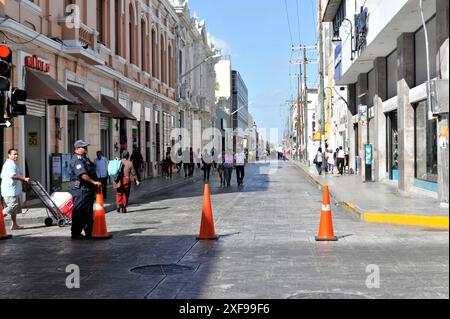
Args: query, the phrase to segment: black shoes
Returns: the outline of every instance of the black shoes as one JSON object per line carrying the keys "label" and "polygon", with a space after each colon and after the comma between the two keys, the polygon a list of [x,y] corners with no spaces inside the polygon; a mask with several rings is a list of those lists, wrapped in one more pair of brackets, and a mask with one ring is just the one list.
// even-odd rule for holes
{"label": "black shoes", "polygon": [[71,238],[73,240],[84,240],[88,239],[87,237],[81,234],[77,234],[79,235],[72,235]]}

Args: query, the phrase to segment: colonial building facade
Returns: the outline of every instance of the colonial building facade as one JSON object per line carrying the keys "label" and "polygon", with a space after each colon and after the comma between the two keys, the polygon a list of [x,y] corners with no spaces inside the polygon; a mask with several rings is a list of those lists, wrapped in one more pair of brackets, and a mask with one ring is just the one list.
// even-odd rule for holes
{"label": "colonial building facade", "polygon": [[[448,205],[448,80],[449,76],[448,69],[448,22],[449,2],[445,0],[425,0],[421,9],[420,0],[376,1],[358,1],[331,0],[323,1],[322,20],[326,25],[324,37],[329,49],[326,53],[328,58],[324,66],[328,74],[327,84],[332,88],[326,92],[329,100],[333,96],[341,101],[339,108],[329,122],[332,126],[337,125],[337,131],[343,138],[337,142],[344,144],[349,154],[350,167],[363,175],[365,179],[397,183],[400,192],[410,192],[413,188],[425,190],[438,198],[444,205]],[[335,94],[342,85],[348,88],[346,100]],[[430,71],[430,78],[437,85],[427,89],[428,78],[427,64]],[[365,168],[368,161],[372,162],[372,174],[366,174]],[[425,21],[428,37],[426,37],[421,14]],[[366,152],[366,145],[371,145],[372,151]],[[346,111],[342,109],[342,100],[346,106]],[[427,47],[429,55],[427,60]]]}
{"label": "colonial building facade", "polygon": [[[3,128],[1,155],[4,160],[8,148],[19,148],[20,168],[32,178],[40,181],[51,191],[64,188],[68,180],[67,171],[67,158],[73,152],[72,145],[77,139],[83,139],[90,143],[90,157],[94,158],[96,150],[101,150],[109,158],[114,158],[124,151],[139,150],[145,159],[145,177],[157,176],[167,147],[173,145],[176,139],[170,131],[181,123],[178,92],[180,67],[186,71],[199,60],[212,54],[212,45],[205,38],[206,28],[192,23],[187,31],[173,0],[101,0],[93,1],[83,0],[63,1],[0,1],[0,41],[9,45],[13,50],[13,65],[12,86],[27,90],[27,115],[14,118],[13,128]],[[208,97],[208,83],[214,89],[214,72],[207,68],[199,84],[198,78],[193,78],[191,83],[198,97],[202,92],[204,99],[199,104],[206,110],[214,105],[214,92]],[[188,64],[189,54],[182,56],[183,48],[179,48],[179,35],[184,32],[193,33],[200,44],[196,51],[199,57]]]}

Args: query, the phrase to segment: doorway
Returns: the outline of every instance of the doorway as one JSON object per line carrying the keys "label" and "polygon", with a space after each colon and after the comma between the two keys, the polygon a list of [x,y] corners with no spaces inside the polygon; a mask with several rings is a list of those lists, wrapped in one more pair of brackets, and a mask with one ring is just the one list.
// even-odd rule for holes
{"label": "doorway", "polygon": [[[31,116],[25,116],[25,174],[32,179],[40,182],[45,188],[47,184],[46,175],[46,152],[45,123],[45,117]],[[35,197],[33,192],[30,190],[27,194],[28,199],[29,198]]]}
{"label": "doorway", "polygon": [[387,172],[390,180],[398,181],[399,153],[399,146],[398,123],[398,115],[397,110],[387,113],[387,144],[388,148],[387,157]]}

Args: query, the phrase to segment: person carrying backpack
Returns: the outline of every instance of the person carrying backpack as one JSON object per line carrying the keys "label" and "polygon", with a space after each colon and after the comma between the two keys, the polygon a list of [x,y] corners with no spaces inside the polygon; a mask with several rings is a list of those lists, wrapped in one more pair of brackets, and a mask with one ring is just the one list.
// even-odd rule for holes
{"label": "person carrying backpack", "polygon": [[319,175],[322,175],[322,168],[324,156],[323,157],[322,149],[320,146],[315,157],[314,162],[315,165]]}
{"label": "person carrying backpack", "polygon": [[130,156],[129,152],[124,152],[122,156],[120,171],[115,181],[114,180],[113,188],[116,189],[116,196],[117,212],[126,214],[130,195],[131,185],[133,178],[138,186],[140,185],[140,181],[136,177],[136,172],[134,168],[133,163],[129,160]]}

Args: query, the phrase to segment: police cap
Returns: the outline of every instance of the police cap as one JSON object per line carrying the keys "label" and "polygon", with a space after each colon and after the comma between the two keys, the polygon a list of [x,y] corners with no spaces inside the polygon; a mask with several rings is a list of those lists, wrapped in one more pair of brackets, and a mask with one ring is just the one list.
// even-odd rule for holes
{"label": "police cap", "polygon": [[91,144],[89,144],[82,140],[79,140],[74,143],[74,147],[75,149],[78,148],[84,148],[89,146]]}

